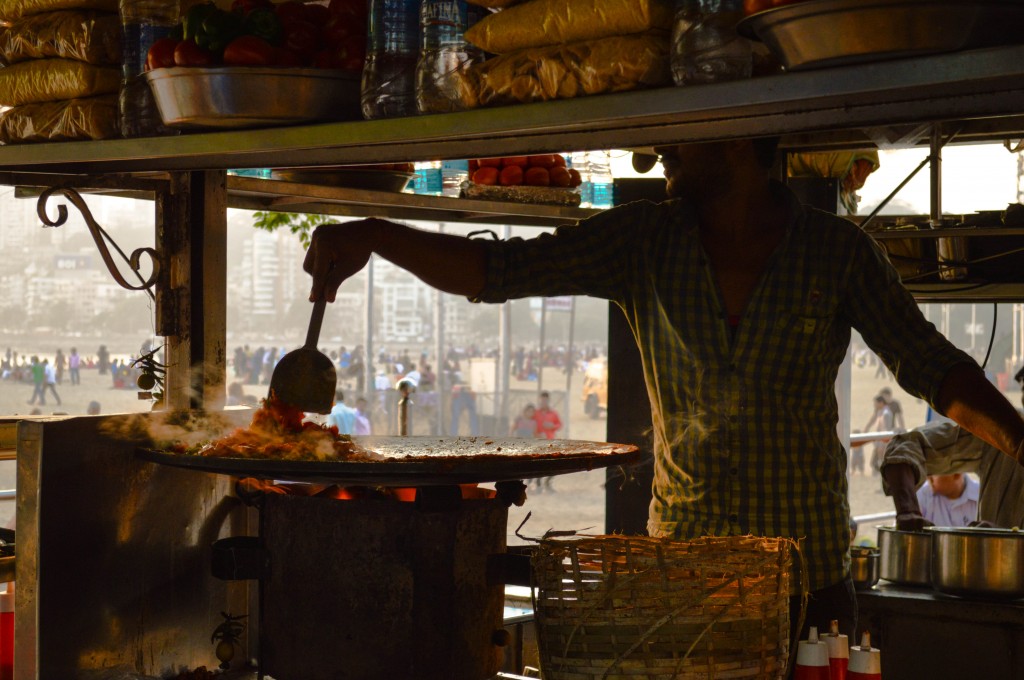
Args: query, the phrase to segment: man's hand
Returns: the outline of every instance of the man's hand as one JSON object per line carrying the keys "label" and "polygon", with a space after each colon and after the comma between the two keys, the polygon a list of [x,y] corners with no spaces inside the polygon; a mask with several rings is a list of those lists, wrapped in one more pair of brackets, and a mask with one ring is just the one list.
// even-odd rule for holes
{"label": "man's hand", "polygon": [[304,260],[303,267],[306,272],[312,275],[313,280],[309,300],[314,301],[324,298],[329,302],[334,302],[337,291],[342,282],[364,268],[374,250],[375,243],[382,221],[370,219],[337,224],[327,224],[319,226],[313,232],[311,243]]}
{"label": "man's hand", "polygon": [[932,522],[923,517],[919,511],[898,512],[896,519],[896,529],[903,531],[920,531],[929,526],[934,526]]}
{"label": "man's hand", "polygon": [[916,494],[916,476],[913,468],[908,463],[891,463],[883,466],[882,473],[891,493],[897,515],[897,530],[918,531],[927,526],[932,526],[932,523],[923,517]]}

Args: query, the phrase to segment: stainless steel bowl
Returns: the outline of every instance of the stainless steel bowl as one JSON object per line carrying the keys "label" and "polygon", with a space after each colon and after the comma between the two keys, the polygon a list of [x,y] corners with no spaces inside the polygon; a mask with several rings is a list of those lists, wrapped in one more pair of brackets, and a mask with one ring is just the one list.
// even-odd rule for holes
{"label": "stainless steel bowl", "polygon": [[361,119],[360,104],[360,75],[343,71],[303,68],[240,67],[175,67],[148,71],[146,75],[164,124],[175,127],[244,128],[321,121]]}
{"label": "stainless steel bowl", "polygon": [[1024,19],[1024,4],[1016,0],[811,0],[758,12],[741,21],[738,27],[741,34],[763,41],[788,70],[794,70],[833,66],[973,48],[1012,44],[1019,41],[1019,27]]}
{"label": "stainless steel bowl", "polygon": [[859,547],[853,547],[851,551],[851,575],[856,590],[867,590],[874,586],[879,581],[879,551],[875,549]]}
{"label": "stainless steel bowl", "polygon": [[932,535],[930,531],[922,532],[901,531],[893,527],[878,527],[878,542],[880,553],[880,578],[885,580],[904,585],[931,587],[931,566]]}
{"label": "stainless steel bowl", "polygon": [[932,584],[937,591],[955,596],[1006,599],[1017,599],[1024,596],[1024,532],[1014,529],[962,528],[932,528],[933,537],[931,566]]}

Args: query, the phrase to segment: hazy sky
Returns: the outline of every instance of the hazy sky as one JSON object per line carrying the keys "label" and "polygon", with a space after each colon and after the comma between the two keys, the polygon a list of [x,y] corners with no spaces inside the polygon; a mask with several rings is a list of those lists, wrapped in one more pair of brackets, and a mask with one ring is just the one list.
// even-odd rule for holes
{"label": "hazy sky", "polygon": [[[942,151],[943,163],[942,205],[944,213],[953,214],[967,213],[979,210],[1002,210],[1008,203],[1017,202],[1017,154],[1008,152],[1001,144],[949,146]],[[924,147],[904,150],[880,152],[881,165],[870,177],[861,192],[860,213],[864,214],[892,191],[929,153]],[[911,205],[916,214],[929,214],[929,173],[927,165],[895,198]],[[621,177],[639,176],[656,177],[661,173],[660,166],[645,175],[639,175],[632,170],[628,151],[612,151],[614,175]]]}

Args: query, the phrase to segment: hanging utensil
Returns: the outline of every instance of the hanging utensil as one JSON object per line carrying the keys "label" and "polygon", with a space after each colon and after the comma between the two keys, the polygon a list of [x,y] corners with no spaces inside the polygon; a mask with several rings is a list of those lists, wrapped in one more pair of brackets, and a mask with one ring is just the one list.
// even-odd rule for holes
{"label": "hanging utensil", "polygon": [[269,390],[270,394],[278,400],[307,412],[326,414],[330,412],[333,404],[337,382],[336,371],[332,361],[317,349],[317,345],[327,301],[321,297],[314,305],[305,343],[302,347],[286,354],[278,363],[273,371]]}

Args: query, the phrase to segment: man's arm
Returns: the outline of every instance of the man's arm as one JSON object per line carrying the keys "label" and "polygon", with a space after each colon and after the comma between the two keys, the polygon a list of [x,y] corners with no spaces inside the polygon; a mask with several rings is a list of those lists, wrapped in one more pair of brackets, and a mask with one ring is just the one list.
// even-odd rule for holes
{"label": "man's arm", "polygon": [[913,467],[906,463],[893,463],[884,466],[881,471],[886,484],[890,490],[897,515],[896,520],[897,529],[907,531],[917,531],[933,524],[923,517],[916,493],[917,483],[916,477]]}
{"label": "man's arm", "polygon": [[323,297],[332,302],[341,283],[362,269],[367,263],[371,254],[375,253],[415,275],[429,285],[447,293],[469,296],[479,293],[484,288],[487,256],[484,243],[460,236],[428,232],[376,218],[339,224],[320,225],[314,232],[302,267],[314,277],[309,300],[314,301]]}
{"label": "man's arm", "polygon": [[946,415],[974,434],[1022,464],[1022,449],[1024,445],[1024,421],[1016,410],[998,390],[989,382],[980,368],[971,364],[962,363],[956,365],[948,372],[941,385],[935,405]]}

